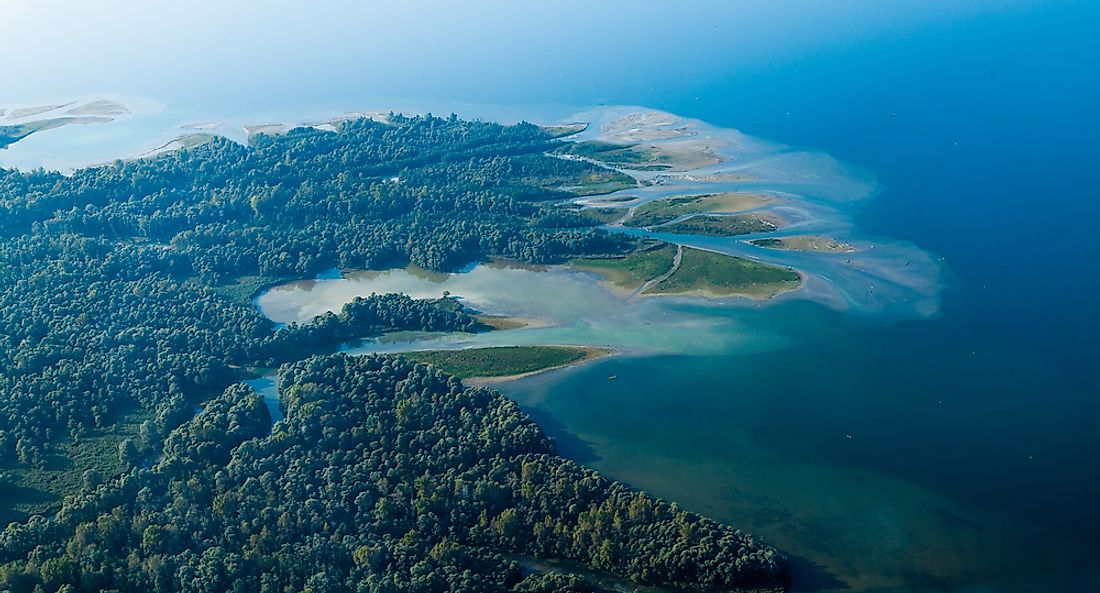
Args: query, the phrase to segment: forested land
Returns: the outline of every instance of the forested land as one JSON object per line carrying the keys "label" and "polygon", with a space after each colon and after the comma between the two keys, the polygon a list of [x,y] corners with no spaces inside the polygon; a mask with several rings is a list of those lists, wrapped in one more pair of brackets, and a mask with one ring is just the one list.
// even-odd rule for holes
{"label": "forested land", "polygon": [[[697,584],[708,588],[781,581],[787,564],[771,548],[655,501],[622,532],[626,498],[643,496],[553,456],[549,440],[508,401],[407,362],[383,357],[313,359],[284,368],[286,419],[272,435],[266,409],[255,394],[237,382],[248,369],[288,363],[349,340],[387,330],[481,331],[476,319],[443,301],[415,300],[399,295],[373,295],[308,323],[277,327],[232,291],[239,283],[310,277],[326,269],[380,269],[409,263],[444,272],[490,256],[544,264],[629,252],[634,240],[595,229],[596,221],[554,207],[557,200],[630,179],[617,171],[548,155],[562,143],[534,124],[501,125],[448,118],[391,116],[388,121],[351,120],[333,132],[302,128],[277,136],[258,135],[246,147],[223,139],[153,158],[82,170],[74,173],[0,171],[0,521],[18,519],[0,537],[0,591],[305,591],[580,590],[576,579],[524,575],[505,555],[527,553],[571,559],[642,582]],[[524,492],[527,465],[545,484]],[[108,463],[103,448],[118,450]]]}
{"label": "forested land", "polygon": [[783,587],[784,559],[751,537],[635,491],[555,455],[550,439],[511,401],[486,388],[467,389],[456,379],[397,357],[332,355],[312,358],[284,367],[280,376],[285,418],[271,435],[267,409],[249,389],[235,384],[167,438],[163,459],[150,469],[132,472],[71,499],[51,523],[40,518],[6,531],[0,540],[0,585],[15,590],[56,590],[67,585],[82,590],[225,592],[230,591],[366,591],[373,592],[594,590],[574,581],[568,588],[522,570],[521,555],[566,559],[643,584],[679,585],[715,589]]}

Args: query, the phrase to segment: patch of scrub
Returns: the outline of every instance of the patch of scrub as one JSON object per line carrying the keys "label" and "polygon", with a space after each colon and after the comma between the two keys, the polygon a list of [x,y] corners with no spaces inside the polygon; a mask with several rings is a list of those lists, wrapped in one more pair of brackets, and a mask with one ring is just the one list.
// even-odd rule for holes
{"label": "patch of scrub", "polygon": [[531,346],[506,346],[473,348],[450,350],[430,350],[405,352],[404,356],[411,360],[428,364],[450,374],[463,378],[490,378],[515,377],[574,364],[609,354],[609,349],[589,347],[556,345],[535,345]]}
{"label": "patch of scrub", "polygon": [[149,158],[173,152],[178,150],[194,148],[201,146],[208,143],[214,139],[216,135],[205,133],[191,133],[171,140],[139,156],[139,158]]}
{"label": "patch of scrub", "polygon": [[634,207],[629,218],[625,221],[626,225],[636,227],[651,227],[670,222],[686,215],[710,213],[735,213],[755,209],[773,203],[775,199],[759,194],[740,192],[725,192],[721,193],[670,197],[647,202]]}
{"label": "patch of scrub", "polygon": [[590,196],[608,194],[637,187],[637,183],[633,178],[620,172],[608,169],[588,173],[575,180],[566,180],[557,189],[579,196]]}
{"label": "patch of scrub", "polygon": [[773,249],[830,253],[852,253],[857,250],[853,245],[822,236],[791,236],[789,237],[782,237],[755,239],[748,242],[754,246]]}
{"label": "patch of scrub", "polygon": [[660,243],[621,257],[576,259],[569,263],[573,268],[598,274],[611,286],[628,291],[636,291],[649,281],[667,273],[672,269],[677,252],[676,246],[666,243]]}
{"label": "patch of scrub", "polygon": [[[803,277],[798,291],[785,298],[816,300],[838,310],[894,318],[926,317],[938,311],[945,277],[942,260],[907,242],[863,234],[854,224],[860,202],[876,195],[878,187],[873,176],[820,152],[797,149],[749,136],[733,129],[715,127],[701,121],[641,107],[603,107],[569,116],[562,121],[590,120],[591,127],[571,140],[634,147],[659,146],[662,154],[713,154],[719,162],[676,170],[652,171],[622,168],[638,179],[639,188],[594,199],[575,200],[578,205],[619,208],[633,214],[608,224],[607,229],[643,238],[665,241],[796,270]],[[740,203],[708,203],[710,196],[740,195]],[[754,216],[757,220],[730,217],[722,220],[717,215]],[[743,240],[777,239],[756,245]],[[831,241],[787,237],[822,237]],[[774,230],[759,221],[774,223]]]}
{"label": "patch of scrub", "polygon": [[647,289],[646,293],[661,294],[690,294],[710,297],[741,296],[757,299],[766,299],[798,288],[801,281],[800,274],[792,269],[762,263],[747,259],[691,248],[684,248],[680,265],[669,277]]}
{"label": "patch of scrub", "polygon": [[772,232],[784,227],[787,222],[776,214],[769,212],[762,212],[757,214],[727,215],[694,215],[688,218],[659,227],[660,231],[669,233],[725,237]]}
{"label": "patch of scrub", "polygon": [[574,122],[561,124],[541,126],[541,129],[553,138],[562,138],[583,132],[588,128],[589,124],[585,122]]}
{"label": "patch of scrub", "polygon": [[641,145],[627,145],[598,141],[584,141],[567,144],[558,151],[562,154],[576,156],[598,161],[612,167],[637,170],[664,170],[672,168],[676,158],[674,154],[655,146]]}
{"label": "patch of scrub", "polygon": [[579,215],[596,224],[614,224],[619,222],[628,214],[623,208],[603,207],[590,207],[577,211]]}

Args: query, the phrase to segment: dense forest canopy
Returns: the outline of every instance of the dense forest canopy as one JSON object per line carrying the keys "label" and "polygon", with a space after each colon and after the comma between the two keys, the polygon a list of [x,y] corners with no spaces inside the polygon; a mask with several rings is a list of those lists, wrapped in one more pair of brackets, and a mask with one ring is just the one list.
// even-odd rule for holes
{"label": "dense forest canopy", "polygon": [[487,389],[464,389],[460,382],[422,365],[387,356],[333,356],[312,358],[283,368],[281,380],[286,417],[273,434],[266,435],[271,420],[258,396],[235,384],[167,438],[163,460],[150,470],[136,471],[70,501],[49,527],[39,521],[6,531],[0,543],[0,561],[33,556],[38,569],[13,561],[0,570],[0,583],[17,589],[40,583],[49,590],[76,582],[81,590],[162,591],[470,591],[524,590],[532,585],[518,560],[523,555],[568,559],[641,582],[728,589],[742,585],[781,584],[783,562],[775,551],[732,529],[687,513],[555,456],[550,440],[514,403]]}
{"label": "dense forest canopy", "polygon": [[0,171],[0,522],[15,519],[0,538],[0,590],[23,591],[447,591],[578,591],[592,588],[574,576],[525,574],[517,555],[568,559],[639,582],[720,588],[783,584],[786,559],[750,538],[645,496],[554,456],[551,441],[512,404],[490,391],[470,389],[426,367],[387,357],[318,357],[284,367],[282,401],[287,417],[271,434],[270,416],[254,392],[238,382],[250,368],[289,363],[356,338],[389,330],[480,331],[486,329],[448,300],[415,300],[402,295],[372,295],[306,324],[277,328],[227,287],[311,276],[332,267],[375,269],[410,263],[446,271],[489,256],[544,263],[628,251],[634,240],[598,230],[593,221],[554,207],[557,200],[631,179],[618,172],[549,155],[562,144],[540,127],[395,115],[385,121],[351,120],[332,132],[303,127],[279,136],[257,135],[245,146],[217,138],[195,149],[63,174]]}

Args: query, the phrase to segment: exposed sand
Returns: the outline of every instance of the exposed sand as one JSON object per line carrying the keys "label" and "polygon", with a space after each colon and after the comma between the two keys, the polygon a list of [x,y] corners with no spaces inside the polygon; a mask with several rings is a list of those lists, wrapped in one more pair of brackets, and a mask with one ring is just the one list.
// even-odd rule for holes
{"label": "exposed sand", "polygon": [[[628,222],[636,216],[640,218],[650,216],[671,217],[659,224],[664,224],[686,215],[717,214],[734,214],[757,209],[777,203],[778,199],[758,193],[740,192],[724,192],[715,194],[700,194],[676,195],[641,204],[630,209],[631,217]],[[689,202],[675,202],[685,198],[695,198]]]}
{"label": "exposed sand", "polygon": [[771,211],[762,211],[749,214],[695,214],[683,219],[650,227],[651,231],[718,237],[722,237],[771,232],[781,229],[789,224],[786,219]]}
{"label": "exposed sand", "polygon": [[747,298],[754,301],[766,301],[782,294],[799,290],[804,285],[800,282],[786,282],[755,284],[748,287],[734,288],[721,291],[706,289],[700,289],[678,292],[660,292],[648,291],[641,296],[664,297],[693,297],[711,300],[724,300],[733,297]]}
{"label": "exposed sand", "polygon": [[194,148],[210,141],[216,136],[208,133],[194,133],[175,138],[139,156],[138,158],[148,158],[187,148]]}
{"label": "exposed sand", "polygon": [[539,126],[546,132],[555,138],[562,138],[583,132],[588,129],[589,125],[587,122],[575,122],[571,123]]}
{"label": "exposed sand", "polygon": [[210,131],[215,130],[224,125],[222,122],[202,122],[180,126],[183,129]]}
{"label": "exposed sand", "polygon": [[659,129],[635,129],[616,135],[616,138],[624,142],[651,142],[696,136],[699,133],[690,129],[686,127]]}
{"label": "exposed sand", "polygon": [[[372,112],[352,112],[323,121],[315,122],[283,122],[249,125],[243,127],[246,133],[250,137],[257,134],[278,135],[285,134],[296,128],[310,128],[330,132],[336,132],[340,123],[351,120],[363,118],[370,119],[376,122],[386,124],[390,123],[390,112],[370,111]],[[209,126],[217,127],[221,124],[214,123],[210,124],[195,124],[188,127]]]}
{"label": "exposed sand", "polygon": [[676,117],[671,113],[653,110],[655,111],[638,111],[608,122],[602,125],[601,130],[608,135],[612,135],[633,129],[648,128],[657,128],[663,125],[673,125],[681,122],[680,118]]}
{"label": "exposed sand", "polygon": [[287,133],[291,129],[298,126],[296,124],[278,123],[272,123],[270,124],[264,124],[245,126],[244,129],[249,137],[260,134],[275,135],[279,135]]}
{"label": "exposed sand", "polygon": [[20,119],[42,114],[47,112],[54,111],[73,104],[73,102],[60,104],[36,106],[12,109],[8,117],[11,119]]}
{"label": "exposed sand", "polygon": [[659,178],[666,177],[679,179],[684,181],[704,183],[731,183],[749,181],[755,179],[751,176],[725,172],[721,173],[699,175],[691,174],[681,174],[676,176],[665,174],[656,176]]}
{"label": "exposed sand", "polygon": [[724,159],[718,155],[723,143],[719,140],[707,138],[693,138],[677,141],[643,146],[656,150],[664,159],[659,163],[667,166],[667,171],[687,171],[716,165],[722,163]]}
{"label": "exposed sand", "polygon": [[725,192],[716,194],[702,194],[699,212],[726,213],[734,213],[757,209],[775,203],[777,199],[760,193],[738,192]]}
{"label": "exposed sand", "polygon": [[124,105],[116,101],[104,99],[98,99],[75,107],[66,111],[66,114],[75,115],[94,115],[101,116],[116,117],[131,114],[130,110]]}
{"label": "exposed sand", "polygon": [[473,315],[478,321],[499,331],[504,331],[520,329],[531,329],[552,327],[556,324],[547,320],[529,317],[497,315],[483,314]]}

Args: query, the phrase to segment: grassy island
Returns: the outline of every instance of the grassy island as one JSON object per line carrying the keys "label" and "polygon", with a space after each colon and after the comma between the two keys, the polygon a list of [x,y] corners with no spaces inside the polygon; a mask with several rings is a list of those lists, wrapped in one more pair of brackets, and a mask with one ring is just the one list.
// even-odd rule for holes
{"label": "grassy island", "polygon": [[583,132],[589,127],[589,124],[584,122],[577,122],[575,123],[548,125],[540,127],[546,134],[552,138],[562,138]]}
{"label": "grassy island", "polygon": [[660,243],[621,257],[573,259],[571,266],[577,269],[601,274],[612,286],[631,291],[639,289],[647,282],[669,272],[673,267],[677,250],[676,246],[666,243]]}
{"label": "grassy island", "polygon": [[707,213],[722,214],[736,213],[761,207],[771,202],[771,198],[756,194],[740,192],[725,192],[723,193],[673,197],[648,202],[635,207],[630,218],[625,221],[627,225],[637,227],[650,227],[670,222],[682,216]]}
{"label": "grassy island", "polygon": [[794,269],[772,265],[734,256],[687,247],[680,247],[666,243],[659,243],[625,256],[610,258],[592,258],[572,260],[571,267],[600,274],[613,287],[644,295],[660,295],[691,294],[710,297],[737,296],[764,299],[798,288],[802,278]]}
{"label": "grassy island", "polygon": [[620,168],[636,170],[663,170],[671,168],[671,163],[675,157],[655,146],[639,145],[627,145],[598,141],[583,141],[570,144],[560,149],[561,153],[595,160]]}
{"label": "grassy island", "polygon": [[856,251],[854,246],[828,237],[816,236],[791,236],[793,237],[765,238],[749,241],[753,246],[775,249],[800,251],[850,253]]}
{"label": "grassy island", "polygon": [[589,347],[541,345],[537,346],[521,346],[489,347],[451,350],[416,351],[403,354],[410,360],[429,364],[446,373],[462,378],[485,377],[507,377],[531,373],[565,366],[605,355],[610,351],[605,349]]}
{"label": "grassy island", "polygon": [[789,268],[765,264],[747,259],[691,248],[684,248],[680,266],[666,279],[649,289],[650,292],[661,294],[701,294],[707,296],[742,296],[765,299],[797,288],[801,281],[800,274]]}
{"label": "grassy island", "polygon": [[726,237],[775,231],[782,226],[780,220],[773,216],[743,215],[698,215],[681,221],[658,227],[657,231],[670,233]]}

